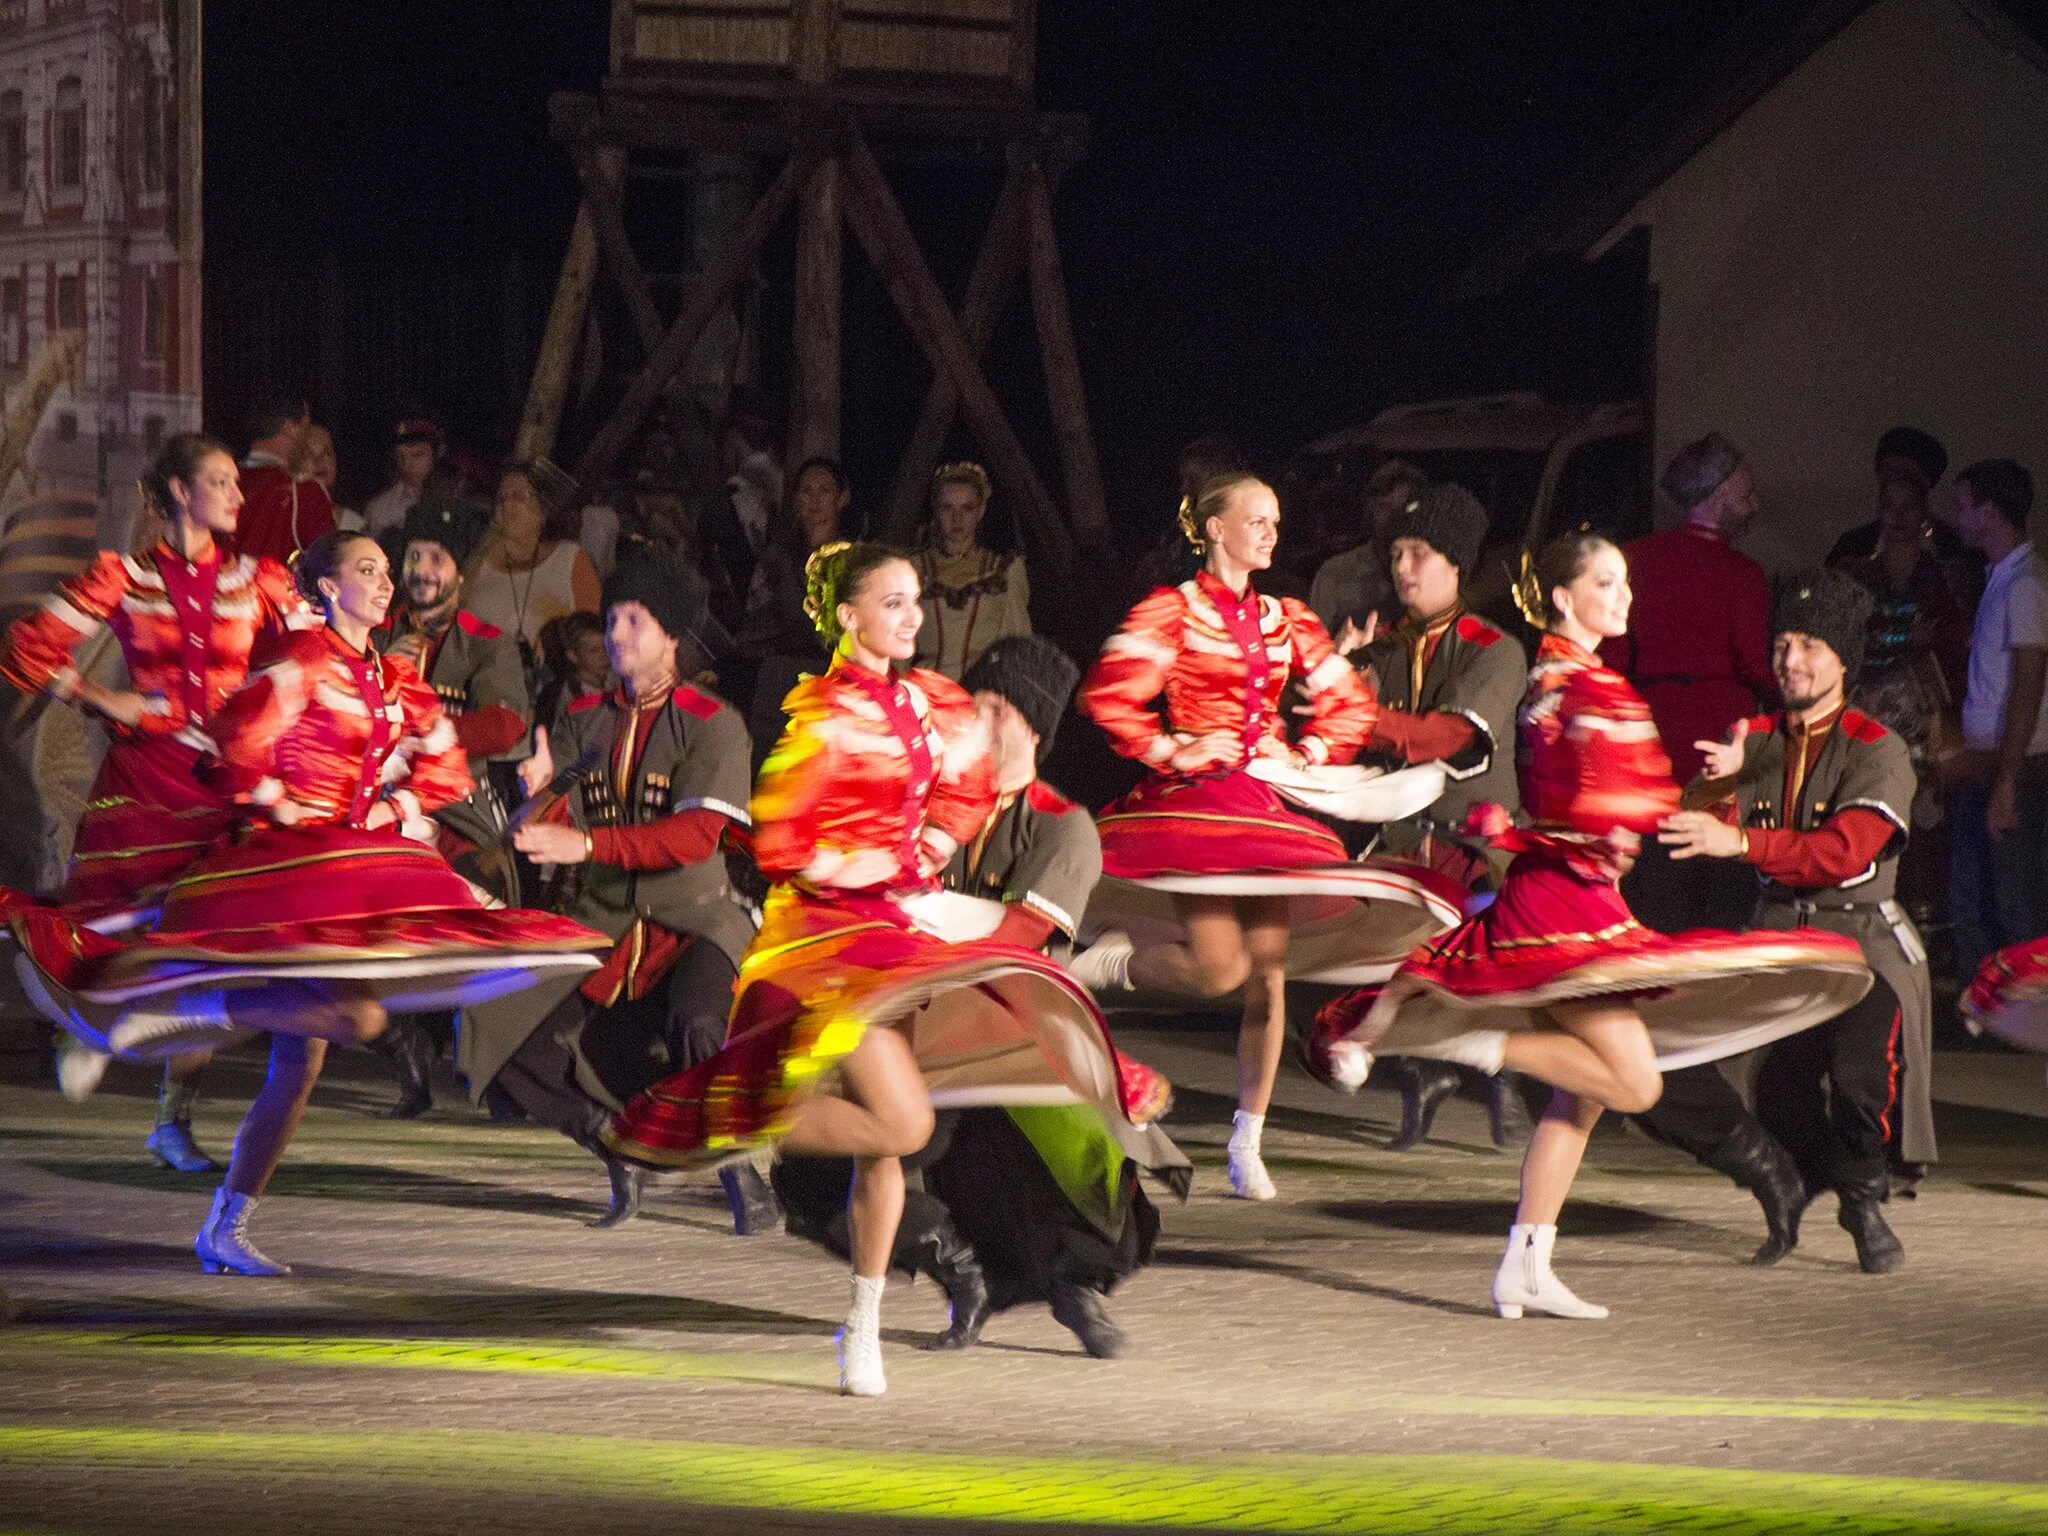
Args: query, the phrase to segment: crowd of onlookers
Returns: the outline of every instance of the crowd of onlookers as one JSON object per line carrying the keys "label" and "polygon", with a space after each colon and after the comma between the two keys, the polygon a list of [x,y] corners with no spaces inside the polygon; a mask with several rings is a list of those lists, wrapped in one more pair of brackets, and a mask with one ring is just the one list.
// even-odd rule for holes
{"label": "crowd of onlookers", "polygon": [[[679,554],[705,579],[719,688],[747,717],[759,754],[773,741],[786,688],[825,660],[803,605],[805,561],[823,544],[869,531],[865,512],[839,463],[819,455],[786,465],[764,413],[735,409],[713,435],[723,495],[693,494],[679,435],[657,423],[612,486],[593,500],[544,458],[487,469],[424,416],[394,423],[388,483],[355,512],[331,501],[337,473],[332,436],[291,399],[258,411],[244,468],[243,548],[282,556],[337,524],[393,540],[412,506],[429,497],[469,503],[485,529],[466,571],[463,606],[520,642],[540,723],[606,680],[598,594],[621,551],[643,541]],[[1927,432],[1900,426],[1882,434],[1873,457],[1873,516],[1840,536],[1828,558],[1868,588],[1873,606],[1855,704],[1906,738],[1921,780],[1902,892],[1922,923],[1950,939],[1960,976],[1997,945],[2048,933],[2048,888],[2036,876],[2048,831],[2048,567],[2027,538],[2033,483],[2022,465],[1990,458],[1951,472],[1943,446]],[[1699,766],[1691,743],[1773,703],[1767,624],[1769,578],[1734,546],[1768,499],[1735,446],[1713,434],[1679,452],[1660,481],[1680,523],[1628,546],[1636,603],[1631,634],[1611,658],[1649,699],[1681,781]],[[913,551],[926,599],[920,661],[956,677],[995,639],[1032,630],[1027,565],[987,517],[1000,495],[981,466],[963,461],[938,467]],[[1305,487],[1265,590],[1306,600],[1347,651],[1374,617],[1383,626],[1400,618],[1388,570],[1385,528],[1431,481],[1424,467],[1390,458],[1357,487]],[[1110,573],[1105,612],[1147,588],[1190,575],[1191,559],[1170,517],[1130,567]],[[1227,438],[1191,442],[1178,465],[1182,495],[1243,461]],[[1709,882],[1691,881],[1677,917],[1722,918]]]}

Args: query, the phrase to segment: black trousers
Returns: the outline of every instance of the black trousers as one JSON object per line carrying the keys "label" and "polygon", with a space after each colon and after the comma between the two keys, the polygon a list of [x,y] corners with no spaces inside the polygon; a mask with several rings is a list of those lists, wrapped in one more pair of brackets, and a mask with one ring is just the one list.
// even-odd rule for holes
{"label": "black trousers", "polygon": [[[587,1143],[615,1107],[670,1073],[689,1068],[713,1055],[723,1045],[737,972],[732,962],[718,946],[699,938],[686,946],[661,982],[642,997],[599,1008],[575,990],[543,1019],[499,1072],[496,1082],[532,1120]],[[591,1096],[579,1080],[578,1064],[587,1064],[610,1096],[611,1103]]]}
{"label": "black trousers", "polygon": [[1894,990],[1880,977],[1857,1005],[1832,1019],[1770,1046],[1757,1084],[1757,1115],[1794,1156],[1810,1189],[1871,1190],[1882,1193],[1886,1180],[1886,1150],[1898,1082],[1900,1006]]}

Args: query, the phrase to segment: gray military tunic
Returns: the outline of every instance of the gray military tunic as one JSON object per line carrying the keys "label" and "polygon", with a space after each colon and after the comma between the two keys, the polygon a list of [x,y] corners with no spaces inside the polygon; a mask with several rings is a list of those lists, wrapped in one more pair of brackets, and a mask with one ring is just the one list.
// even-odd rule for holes
{"label": "gray military tunic", "polygon": [[1752,921],[1756,928],[1781,929],[1811,926],[1855,938],[1873,970],[1889,984],[1899,1000],[1904,1079],[1899,1106],[1901,1155],[1907,1162],[1933,1162],[1937,1156],[1931,1102],[1931,992],[1925,949],[1908,915],[1894,897],[1898,859],[1907,839],[1916,779],[1904,740],[1859,711],[1842,711],[1801,786],[1797,806],[1783,806],[1789,736],[1781,716],[1752,722],[1735,788],[1741,826],[1816,831],[1835,813],[1857,808],[1875,812],[1893,824],[1897,832],[1869,868],[1836,886],[1797,889],[1764,879]]}
{"label": "gray military tunic", "polygon": [[1383,710],[1463,715],[1481,729],[1475,748],[1444,765],[1449,783],[1443,795],[1423,814],[1384,828],[1379,848],[1390,853],[1413,853],[1433,830],[1455,832],[1473,805],[1490,801],[1513,812],[1520,806],[1513,748],[1517,713],[1528,684],[1528,659],[1521,644],[1473,614],[1454,619],[1431,655],[1418,692],[1413,686],[1410,649],[1400,628],[1375,641],[1363,654]]}
{"label": "gray military tunic", "polygon": [[[510,709],[531,727],[532,707],[516,641],[466,611],[458,611],[436,647],[426,678],[452,720],[472,711],[501,706]],[[469,767],[476,786],[470,797],[443,808],[434,818],[481,849],[496,843],[504,828],[504,812],[489,782],[488,765],[491,761],[514,761],[526,756],[525,742],[496,759],[471,756]],[[407,632],[403,624],[394,624],[374,636],[380,651],[389,652]]]}
{"label": "gray military tunic", "polygon": [[[621,795],[612,766],[630,713],[617,691],[577,702],[565,715],[562,736],[550,744],[573,825],[581,829],[642,825],[691,810],[709,809],[747,827],[750,753],[747,731],[733,710],[710,695],[680,684],[653,717],[630,784]],[[733,890],[721,855],[715,854],[694,864],[638,872],[588,860],[572,867],[573,891],[566,914],[614,938],[629,940],[637,921],[713,943],[737,966],[754,936],[755,918]],[[457,1062],[477,1097],[538,1025],[587,979],[580,975],[558,978],[464,1011]]]}

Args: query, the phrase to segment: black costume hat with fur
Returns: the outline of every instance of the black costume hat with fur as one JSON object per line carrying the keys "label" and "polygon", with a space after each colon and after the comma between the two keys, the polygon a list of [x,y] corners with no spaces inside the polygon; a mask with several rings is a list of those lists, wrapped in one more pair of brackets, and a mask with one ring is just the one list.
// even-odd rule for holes
{"label": "black costume hat with fur", "polygon": [[402,528],[399,553],[401,565],[404,549],[416,541],[439,543],[448,552],[458,567],[465,566],[481,539],[490,517],[479,507],[447,493],[430,484],[428,491],[407,511]]}
{"label": "black costume hat with fur", "polygon": [[995,693],[1014,705],[1040,739],[1039,754],[1042,759],[1069,704],[1079,673],[1076,664],[1052,642],[1035,635],[1008,636],[993,643],[961,677],[961,686],[970,693],[986,691]]}
{"label": "black costume hat with fur", "polygon": [[1422,490],[1410,503],[1392,518],[1387,543],[1403,538],[1419,538],[1458,567],[1461,573],[1469,573],[1477,563],[1490,525],[1486,509],[1470,491],[1453,482],[1434,482]]}
{"label": "black costume hat with fur", "polygon": [[1873,604],[1867,589],[1847,574],[1830,567],[1795,574],[1780,583],[1774,596],[1770,624],[1773,640],[1782,633],[1799,633],[1828,643],[1843,664],[1846,682],[1853,683],[1862,665],[1867,625]]}
{"label": "black costume hat with fur", "polygon": [[715,654],[707,619],[708,586],[700,572],[672,554],[637,541],[620,548],[617,567],[603,585],[603,606],[606,612],[622,602],[640,603],[671,639],[693,642],[709,657]]}

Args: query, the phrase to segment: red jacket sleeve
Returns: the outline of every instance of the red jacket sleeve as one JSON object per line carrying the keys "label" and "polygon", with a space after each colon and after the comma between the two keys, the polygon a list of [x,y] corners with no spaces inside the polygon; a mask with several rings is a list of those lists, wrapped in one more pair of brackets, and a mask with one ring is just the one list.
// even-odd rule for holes
{"label": "red jacket sleeve", "polygon": [[1020,903],[1009,903],[1001,920],[990,936],[990,940],[1038,951],[1049,941],[1055,930],[1053,922],[1041,913]]}
{"label": "red jacket sleeve", "polygon": [[1419,714],[1396,710],[1382,710],[1378,716],[1368,743],[1373,750],[1411,764],[1445,761],[1468,750],[1478,738],[1478,729],[1469,718],[1456,714],[1433,712]]}
{"label": "red jacket sleeve", "polygon": [[927,805],[921,843],[941,867],[961,843],[973,837],[988,820],[996,800],[995,763],[989,740],[971,696],[942,674],[919,670],[909,678],[925,695],[930,711],[930,728],[937,738],[936,777]]}
{"label": "red jacket sleeve", "polygon": [[519,745],[526,735],[526,722],[517,711],[506,705],[498,704],[467,710],[453,721],[457,739],[466,754],[475,757],[497,756]]}
{"label": "red jacket sleeve", "polygon": [[267,809],[287,798],[287,787],[275,774],[277,743],[303,715],[313,695],[316,668],[325,644],[312,636],[307,640],[290,642],[272,662],[249,675],[243,685],[225,698],[209,719],[209,732],[216,746],[218,766],[209,769],[207,777],[218,791],[239,803]]}
{"label": "red jacket sleeve", "polygon": [[700,862],[713,855],[730,823],[722,812],[701,808],[665,816],[654,822],[641,825],[597,828],[589,832],[593,861],[633,871],[672,869]]}
{"label": "red jacket sleeve", "polygon": [[749,807],[756,864],[770,880],[786,880],[800,875],[812,862],[818,843],[817,809],[819,797],[835,768],[825,723],[829,708],[823,697],[821,680],[814,677],[801,680],[784,700],[785,726],[757,777]]}
{"label": "red jacket sleeve", "polygon": [[0,656],[0,676],[21,691],[32,694],[48,690],[59,698],[69,698],[78,681],[72,658],[82,646],[102,632],[130,586],[126,565],[118,554],[104,550],[83,571],[59,584],[35,611],[19,619],[8,629],[4,656]]}
{"label": "red jacket sleeve", "polygon": [[1177,748],[1159,712],[1151,706],[1164,690],[1167,677],[1181,654],[1185,622],[1185,599],[1177,588],[1159,588],[1134,606],[1117,632],[1109,638],[1078,689],[1077,707],[1106,733],[1115,752],[1160,767]]}
{"label": "red jacket sleeve", "polygon": [[405,775],[394,783],[388,794],[405,816],[425,815],[469,795],[474,786],[468,767],[468,759],[437,696],[407,660],[387,657],[384,664],[398,670],[397,701],[402,712],[401,734],[395,751],[405,764]]}
{"label": "red jacket sleeve", "polygon": [[1898,833],[1897,825],[1876,811],[1854,807],[1837,812],[1811,832],[1786,829],[1748,829],[1748,861],[1767,877],[1783,885],[1802,888],[1822,888],[1838,885],[1868,869]]}
{"label": "red jacket sleeve", "polygon": [[273,637],[297,631],[319,629],[324,621],[303,596],[291,571],[279,561],[264,556],[258,560],[254,581],[262,614],[260,630]]}
{"label": "red jacket sleeve", "polygon": [[1300,733],[1298,747],[1314,762],[1347,763],[1356,757],[1372,733],[1380,709],[1370,680],[1337,652],[1321,622],[1307,606],[1294,598],[1281,598],[1281,609],[1289,624],[1294,665],[1311,708],[1310,720]]}

